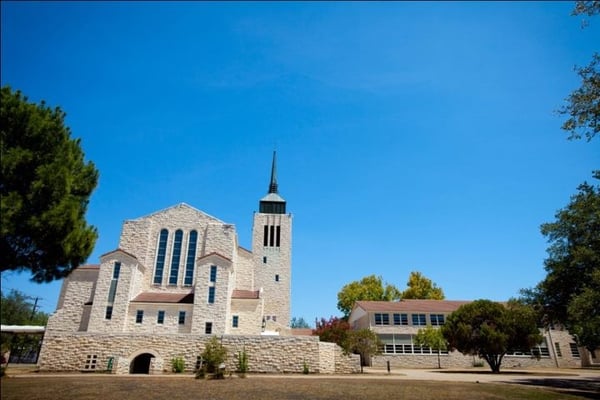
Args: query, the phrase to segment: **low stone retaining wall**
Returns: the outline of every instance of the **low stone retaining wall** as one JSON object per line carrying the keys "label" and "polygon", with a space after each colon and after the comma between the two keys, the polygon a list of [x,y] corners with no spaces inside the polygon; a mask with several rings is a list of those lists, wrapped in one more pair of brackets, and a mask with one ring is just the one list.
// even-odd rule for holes
{"label": "low stone retaining wall", "polygon": [[[78,333],[52,333],[48,332],[44,340],[38,363],[41,371],[109,371],[119,374],[129,374],[134,359],[143,354],[151,356],[149,374],[159,374],[171,371],[171,360],[179,356],[185,360],[185,372],[192,373],[195,369],[198,357],[204,349],[205,343],[212,337],[208,335],[194,336],[187,334],[97,334],[84,332]],[[226,366],[228,371],[236,371],[238,353],[244,350],[248,357],[249,372],[268,373],[302,373],[306,362],[310,372],[325,373],[355,373],[360,371],[360,364],[358,355],[344,355],[336,344],[320,342],[318,337],[302,336],[248,336],[225,335],[218,338],[228,351]]]}

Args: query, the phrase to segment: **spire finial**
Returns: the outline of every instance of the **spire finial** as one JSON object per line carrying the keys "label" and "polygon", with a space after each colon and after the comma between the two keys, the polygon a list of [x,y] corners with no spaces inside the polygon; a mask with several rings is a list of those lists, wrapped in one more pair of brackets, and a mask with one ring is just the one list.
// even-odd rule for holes
{"label": "spire finial", "polygon": [[276,173],[276,150],[274,150],[273,153],[273,157],[271,174],[271,178],[269,188],[269,193],[278,193],[278,187]]}

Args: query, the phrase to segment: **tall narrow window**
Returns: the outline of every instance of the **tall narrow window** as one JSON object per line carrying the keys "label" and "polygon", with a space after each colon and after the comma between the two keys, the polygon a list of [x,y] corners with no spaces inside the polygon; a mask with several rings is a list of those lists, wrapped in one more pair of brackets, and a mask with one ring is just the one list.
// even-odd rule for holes
{"label": "tall narrow window", "polygon": [[274,234],[275,228],[272,224],[270,227],[270,232],[269,230],[270,235],[269,240],[269,246],[272,247],[274,246]]}
{"label": "tall narrow window", "polygon": [[275,276],[275,281],[278,282],[279,282],[279,276],[277,273]]}
{"label": "tall narrow window", "polygon": [[218,266],[212,265],[210,269],[210,282],[216,282],[217,272],[217,267]]}
{"label": "tall narrow window", "polygon": [[264,247],[267,247],[268,245],[268,225],[264,225],[264,239],[263,243]]}
{"label": "tall narrow window", "polygon": [[189,233],[188,248],[186,266],[184,282],[184,285],[189,286],[193,284],[193,278],[195,262],[196,251],[197,241],[197,231],[194,230]]}
{"label": "tall narrow window", "polygon": [[212,322],[206,322],[205,325],[205,334],[212,334]]}
{"label": "tall narrow window", "polygon": [[140,325],[143,321],[143,317],[144,311],[142,310],[137,310],[136,313],[136,323],[140,323]]}
{"label": "tall narrow window", "polygon": [[164,323],[165,311],[161,310],[159,310],[157,316],[157,322],[158,324],[162,324]]}
{"label": "tall narrow window", "polygon": [[121,263],[119,262],[115,262],[113,272],[113,279],[118,279],[120,274]]}
{"label": "tall narrow window", "polygon": [[208,299],[208,303],[211,304],[213,304],[215,301],[215,287],[213,286],[214,287],[209,287]]}
{"label": "tall narrow window", "polygon": [[238,328],[239,321],[239,317],[236,315],[235,314],[232,318],[232,327],[234,328]]}
{"label": "tall narrow window", "polygon": [[185,323],[186,316],[186,312],[184,311],[179,311],[178,324],[180,325],[184,325]]}
{"label": "tall narrow window", "polygon": [[166,248],[167,247],[168,231],[167,229],[162,229],[160,233],[159,242],[156,260],[155,274],[154,279],[154,284],[162,284],[163,273],[165,260]]}
{"label": "tall narrow window", "polygon": [[183,234],[182,230],[176,230],[174,237],[172,255],[172,260],[170,273],[169,280],[169,285],[177,285],[180,259],[182,242]]}
{"label": "tall narrow window", "polygon": [[109,289],[108,298],[108,303],[112,304],[114,302],[116,294],[118,279],[120,272],[121,263],[119,262],[115,262],[113,272],[113,278],[111,281]]}
{"label": "tall narrow window", "polygon": [[113,308],[112,306],[107,306],[106,309],[105,315],[105,319],[110,320],[112,318],[112,314]]}
{"label": "tall narrow window", "polygon": [[276,247],[280,247],[280,242],[281,226],[277,226],[276,229]]}

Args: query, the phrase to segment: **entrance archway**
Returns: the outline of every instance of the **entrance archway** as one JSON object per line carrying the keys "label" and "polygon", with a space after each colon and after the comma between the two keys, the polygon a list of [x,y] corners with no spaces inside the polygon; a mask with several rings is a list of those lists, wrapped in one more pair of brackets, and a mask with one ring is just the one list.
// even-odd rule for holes
{"label": "entrance archway", "polygon": [[151,359],[155,357],[155,356],[149,353],[142,353],[133,359],[130,365],[130,374],[149,374],[150,369],[150,365]]}

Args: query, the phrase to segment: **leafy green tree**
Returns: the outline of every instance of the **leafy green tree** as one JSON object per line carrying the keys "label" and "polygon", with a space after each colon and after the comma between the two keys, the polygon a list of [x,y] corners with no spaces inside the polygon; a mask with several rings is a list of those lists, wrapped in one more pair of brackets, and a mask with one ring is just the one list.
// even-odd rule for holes
{"label": "leafy green tree", "polygon": [[[600,288],[600,187],[584,183],[578,187],[578,193],[571,197],[571,201],[566,207],[557,212],[555,222],[543,224],[541,228],[542,234],[547,237],[550,244],[545,262],[546,278],[534,288],[523,292],[530,303],[537,304],[541,314],[550,322],[559,322],[568,328],[570,332],[575,333],[577,342],[592,351],[600,346],[600,311],[597,300]],[[600,180],[600,172],[596,172],[595,177]]]}
{"label": "leafy green tree", "polygon": [[[4,325],[30,325],[45,326],[49,316],[45,313],[35,309],[36,305],[33,298],[17,290],[12,289],[6,296],[4,292],[0,292],[0,323]],[[37,352],[40,347],[42,339],[42,335],[36,334],[23,334],[15,335],[8,333],[2,333],[0,336],[0,342],[1,354],[10,350],[13,355],[21,356],[29,352]]]}
{"label": "leafy green tree", "polygon": [[408,288],[402,292],[401,298],[405,299],[424,299],[443,300],[445,297],[442,289],[436,286],[437,285],[417,271],[410,272],[410,275],[407,284]]}
{"label": "leafy green tree", "polygon": [[348,318],[353,306],[356,301],[392,301],[401,299],[401,292],[394,286],[390,284],[384,284],[381,277],[371,275],[363,278],[359,281],[354,281],[344,286],[338,294],[338,301],[337,306],[340,311],[344,314],[344,318]]}
{"label": "leafy green tree", "polygon": [[319,336],[320,341],[335,343],[343,347],[347,337],[350,327],[348,323],[345,319],[332,316],[328,320],[324,318],[315,322],[316,327],[313,331],[313,334]]}
{"label": "leafy green tree", "polygon": [[[600,54],[594,53],[590,64],[585,67],[574,67],[581,80],[581,86],[570,94],[566,99],[567,103],[558,111],[560,114],[567,115],[568,119],[562,124],[562,129],[570,133],[569,139],[580,139],[584,134],[588,142],[600,131]],[[572,15],[582,15],[593,16],[600,13],[600,1],[577,1]]]}
{"label": "leafy green tree", "polygon": [[310,325],[305,321],[303,317],[298,317],[300,318],[293,317],[290,322],[290,327],[293,329],[306,329],[310,328]]}
{"label": "leafy green tree", "polygon": [[445,324],[441,329],[450,349],[455,349],[466,355],[476,355],[486,360],[493,373],[499,373],[503,356],[510,350],[530,349],[542,340],[537,324],[537,320],[534,310],[530,307],[514,301],[509,302],[506,306],[489,300],[478,300],[464,305],[448,316]]}
{"label": "leafy green tree", "polygon": [[370,329],[350,330],[342,344],[344,351],[348,353],[360,354],[361,374],[363,371],[363,366],[367,365],[367,361],[373,355],[379,354],[382,346],[383,345],[378,335]]}
{"label": "leafy green tree", "polygon": [[65,113],[59,108],[51,109],[42,101],[40,105],[32,103],[18,91],[13,92],[9,86],[1,87],[0,119],[1,157],[0,189],[2,222],[0,230],[0,271],[13,270],[17,271],[30,270],[33,281],[46,282],[64,277],[73,269],[85,261],[92,251],[97,235],[96,229],[86,223],[85,214],[91,193],[97,185],[98,172],[92,162],[85,163],[79,139],[70,139],[70,129],[64,125]]}
{"label": "leafy green tree", "polygon": [[419,346],[428,347],[437,352],[438,368],[441,368],[440,352],[447,350],[447,342],[442,333],[441,329],[429,325],[424,328],[418,330],[417,334],[414,338],[414,342]]}
{"label": "leafy green tree", "polygon": [[20,291],[12,289],[6,296],[4,292],[0,292],[0,322],[4,325],[32,325],[45,326],[48,319],[48,314],[34,309],[36,306],[33,298]]}

